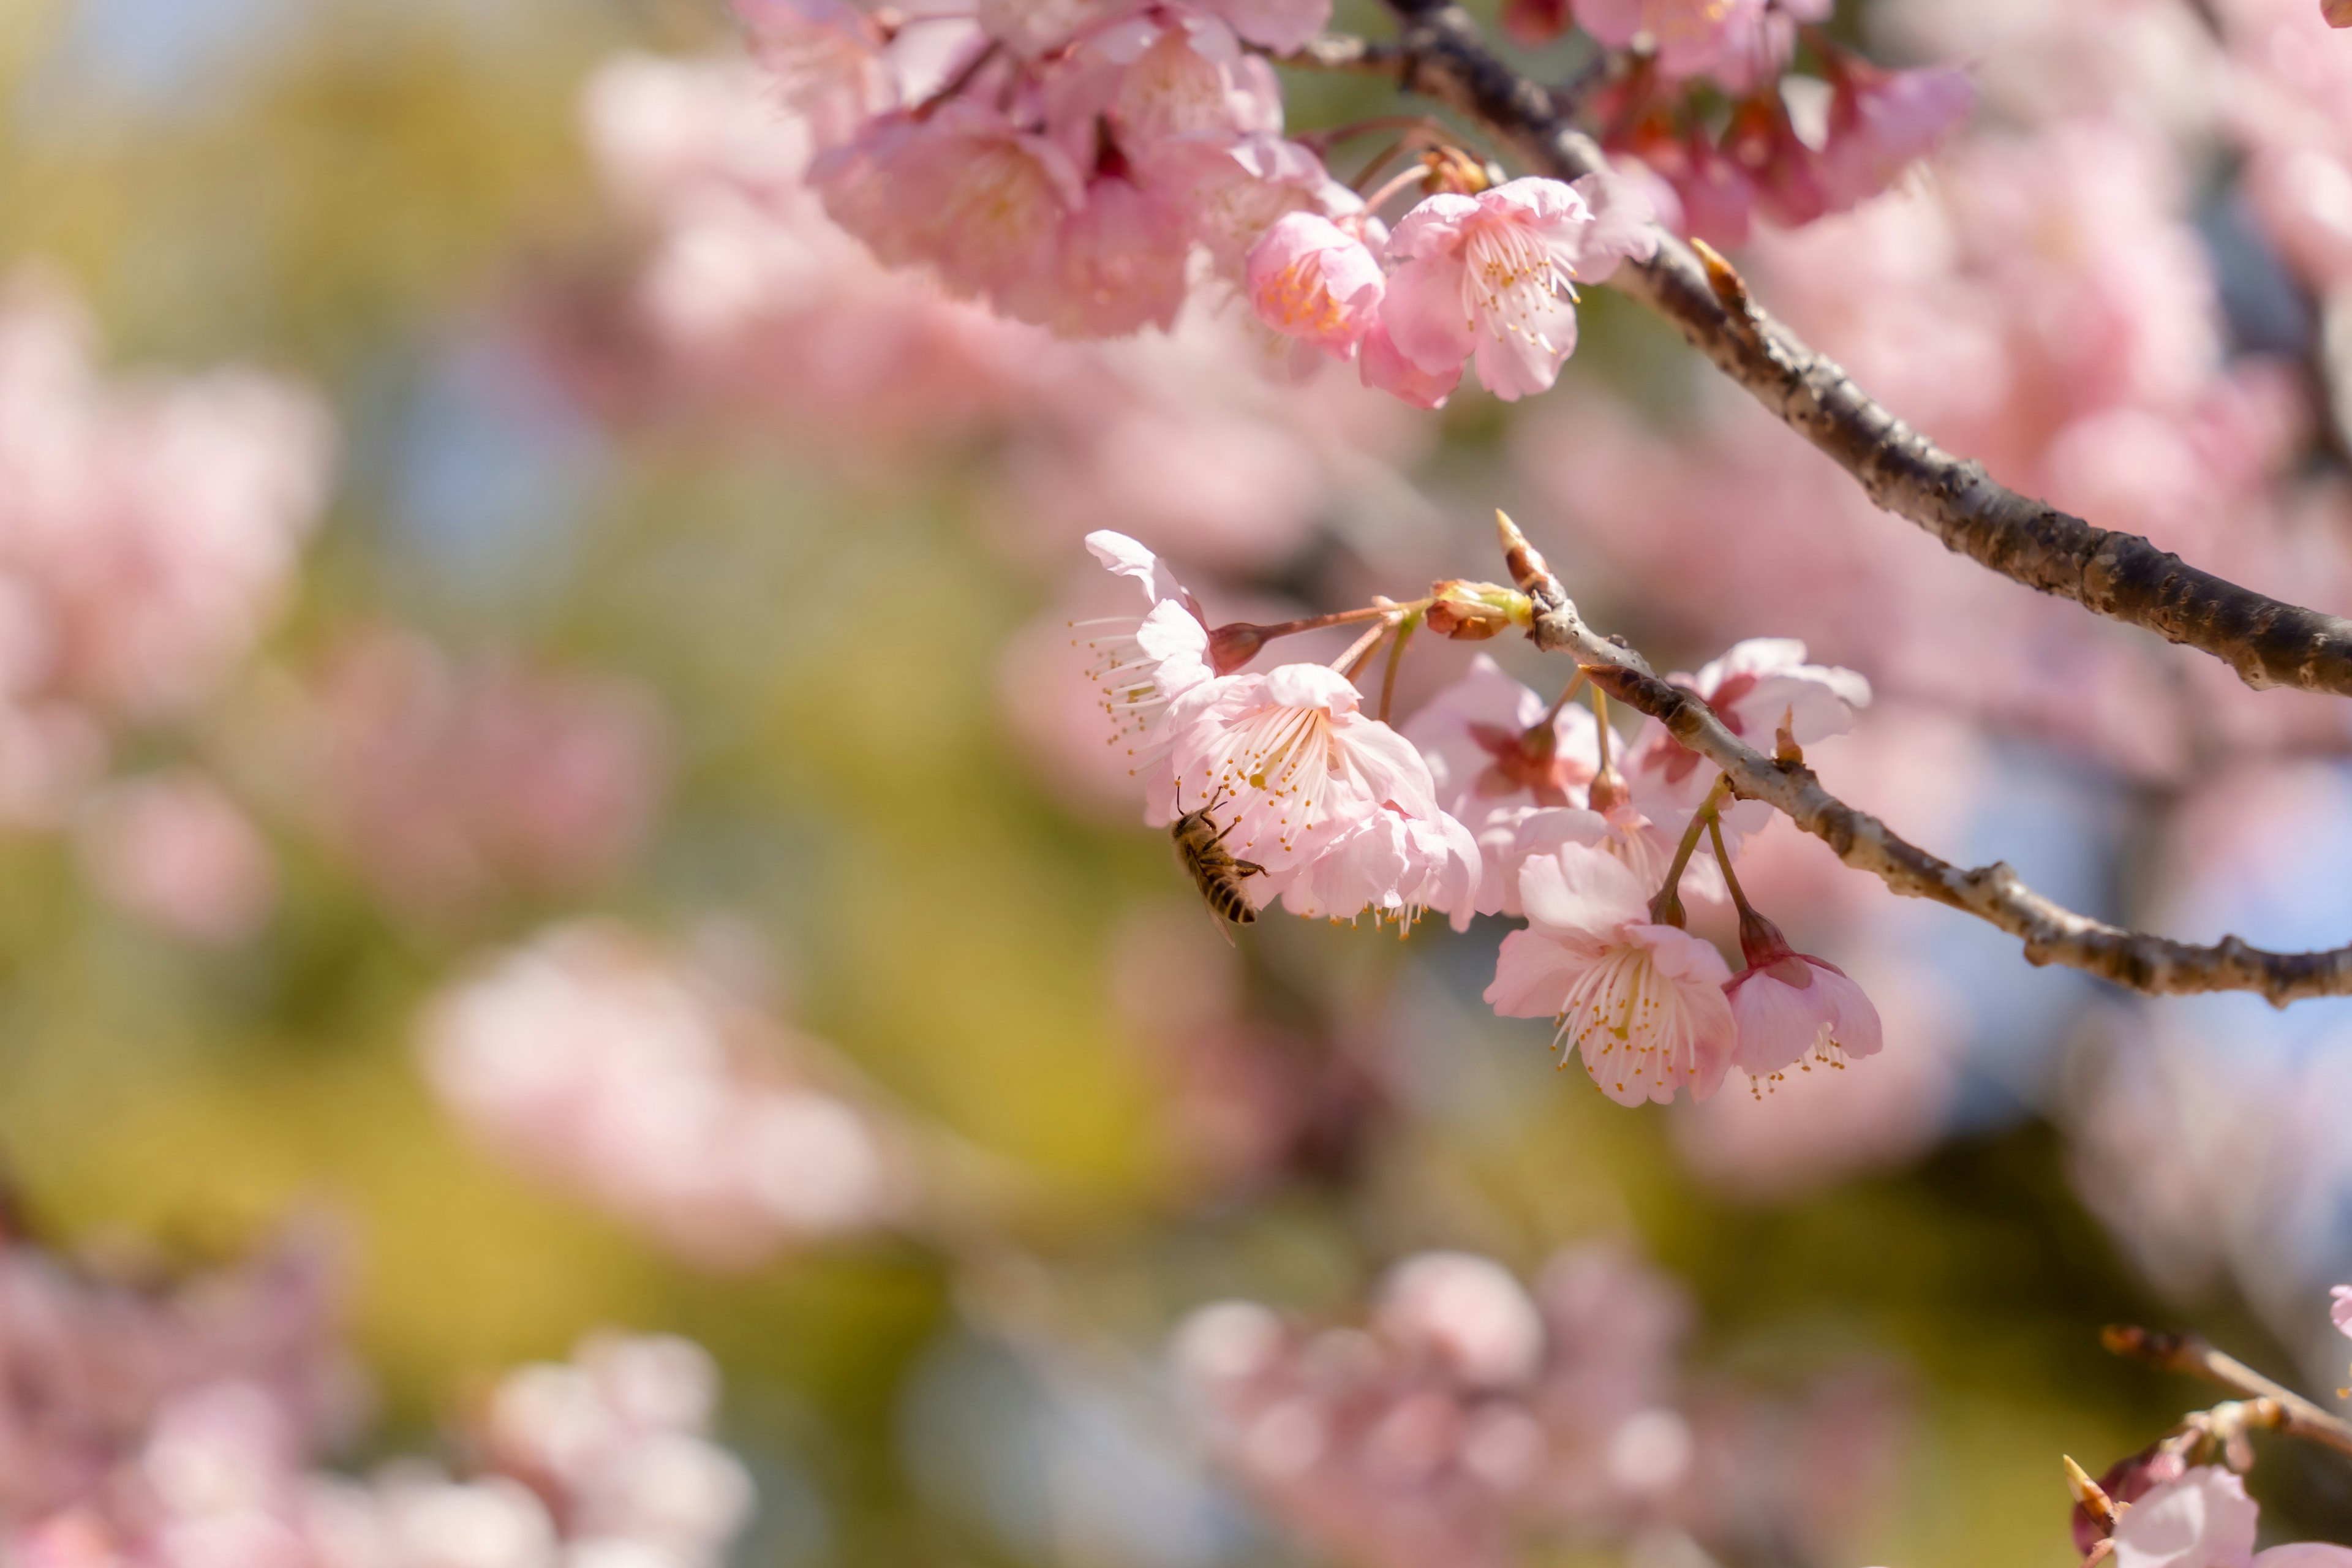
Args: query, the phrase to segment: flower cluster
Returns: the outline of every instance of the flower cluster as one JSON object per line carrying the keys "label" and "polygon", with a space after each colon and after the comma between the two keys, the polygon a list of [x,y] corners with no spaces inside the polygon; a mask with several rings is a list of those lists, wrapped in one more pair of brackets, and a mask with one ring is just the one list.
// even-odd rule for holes
{"label": "flower cluster", "polygon": [[[1806,1464],[1828,1458],[1827,1448],[1876,1441],[1883,1466],[1891,1423],[1888,1401],[1853,1378],[1826,1380],[1801,1406],[1773,1406],[1743,1390],[1693,1391],[1678,1363],[1692,1310],[1678,1289],[1621,1247],[1602,1242],[1570,1249],[1545,1265],[1530,1291],[1496,1262],[1464,1253],[1426,1253],[1399,1262],[1377,1286],[1362,1326],[1299,1327],[1256,1302],[1226,1302],[1202,1309],[1181,1327],[1172,1352],[1180,1384],[1198,1411],[1217,1457],[1278,1521],[1324,1553],[1372,1568],[1445,1563],[1477,1568],[1516,1561],[1525,1539],[1673,1542],[1688,1557],[1747,1539],[1828,1544],[1844,1521],[1801,1484]],[[1846,1500],[1868,1496],[1866,1479],[1846,1471],[1836,1492]],[[1736,1505],[1712,1483],[1735,1471],[1749,1479]],[[1771,1447],[1793,1466],[1759,1463]]]}
{"label": "flower cluster", "polygon": [[[1415,621],[1481,639],[1528,613],[1507,589],[1441,583],[1426,601],[1274,626],[1210,625],[1197,600],[1138,542],[1106,530],[1087,539],[1103,565],[1141,586],[1147,613],[1079,626],[1113,744],[1142,784],[1150,825],[1166,826],[1205,810],[1254,906],[1348,921],[1367,914],[1409,929],[1424,911],[1445,914],[1458,931],[1478,914],[1523,914],[1528,924],[1505,937],[1486,1000],[1503,1016],[1554,1017],[1564,1058],[1576,1055],[1608,1096],[1626,1105],[1711,1096],[1736,1065],[1762,1089],[1790,1068],[1835,1068],[1880,1049],[1881,1021],[1864,994],[1834,963],[1796,951],[1742,894],[1729,862],[1762,808],[1725,804],[1721,783],[1654,720],[1614,763],[1607,726],[1569,706],[1575,687],[1549,704],[1483,657],[1400,729],[1366,711],[1348,670],[1392,636],[1391,669]],[[1678,681],[1736,731],[1789,753],[1848,728],[1870,688],[1854,671],[1807,663],[1801,643],[1756,638]],[[1315,626],[1360,620],[1373,627],[1335,667],[1298,663],[1246,670],[1268,640]],[[1713,945],[1686,931],[1679,892],[1733,900],[1747,967],[1735,977]],[[1705,838],[1714,853],[1709,876],[1685,879]]]}
{"label": "flower cluster", "polygon": [[880,17],[831,0],[744,0],[738,7],[755,48],[825,146],[810,175],[834,217],[888,267],[926,266],[958,297],[983,299],[1001,313],[1078,336],[1117,335],[1172,321],[1187,293],[1189,251],[1196,244],[1234,280],[1248,246],[1276,216],[1300,209],[1347,216],[1363,204],[1329,177],[1314,151],[1284,138],[1279,88],[1258,49],[1295,48],[1324,24],[1328,0],[1244,0],[1147,5],[1108,0],[1014,0],[962,13]]}
{"label": "flower cluster", "polygon": [[326,413],[309,392],[274,377],[237,369],[189,377],[111,378],[102,370],[94,326],[62,285],[27,271],[0,282],[0,821],[56,826],[103,769],[110,730],[176,720],[215,691],[257,638],[290,582],[300,547],[323,502],[331,440]]}
{"label": "flower cluster", "polygon": [[717,1395],[717,1369],[695,1344],[665,1337],[589,1336],[571,1363],[520,1367],[491,1388],[467,1438],[476,1462],[462,1479],[428,1460],[395,1460],[361,1482],[316,1468],[322,1451],[351,1436],[354,1381],[332,1345],[322,1272],[266,1259],[257,1268],[200,1278],[159,1299],[102,1283],[33,1248],[11,1244],[0,1266],[8,1309],[0,1338],[12,1388],[4,1430],[9,1468],[0,1489],[0,1559],[29,1568],[542,1568],[626,1563],[632,1568],[715,1568],[751,1514],[752,1486],[741,1464],[705,1436]]}
{"label": "flower cluster", "polygon": [[[1611,144],[1643,159],[1654,178],[1508,181],[1433,130],[1404,136],[1348,187],[1327,170],[1323,150],[1355,128],[1286,140],[1280,90],[1266,58],[1305,44],[1328,17],[1328,0],[1006,0],[967,12],[866,12],[838,0],[738,0],[752,47],[819,150],[808,175],[833,217],[887,267],[928,268],[951,295],[1070,336],[1106,337],[1171,326],[1200,279],[1246,295],[1259,321],[1295,345],[1288,365],[1302,375],[1324,356],[1358,361],[1364,382],[1425,408],[1443,403],[1472,360],[1488,391],[1510,400],[1549,387],[1575,343],[1573,289],[1654,247],[1651,189],[1666,201],[1670,225],[1722,239],[1744,234],[1750,207],[1793,225],[1851,206],[1883,189],[1960,121],[1970,102],[1965,79],[1950,70],[1886,72],[1820,38],[1811,43],[1828,79],[1824,122],[1810,142],[1799,134],[1781,91],[1802,25],[1827,16],[1823,0],[1587,0],[1576,19],[1626,68],[1606,95],[1601,124]],[[1569,20],[1559,0],[1519,0],[1510,20],[1524,36],[1555,33]],[[1739,98],[1726,127],[1709,130],[1685,86],[1700,78]],[[1389,230],[1381,208],[1415,184],[1424,196]],[[1412,154],[1402,175],[1359,194],[1399,153]]]}
{"label": "flower cluster", "polygon": [[612,926],[583,922],[553,930],[456,985],[432,1007],[419,1042],[430,1082],[463,1123],[500,1157],[633,1223],[685,1257],[716,1267],[748,1267],[795,1242],[863,1230],[892,1218],[906,1194],[892,1136],[852,1100],[810,1082],[813,1046],[786,1039],[728,980],[725,963],[685,958]]}

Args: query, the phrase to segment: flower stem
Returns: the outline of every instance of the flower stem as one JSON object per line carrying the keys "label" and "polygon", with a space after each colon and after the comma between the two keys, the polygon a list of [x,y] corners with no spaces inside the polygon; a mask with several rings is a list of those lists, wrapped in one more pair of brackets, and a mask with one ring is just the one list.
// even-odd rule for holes
{"label": "flower stem", "polygon": [[1331,668],[1351,679],[1368,660],[1382,638],[1388,635],[1394,623],[1385,618],[1380,624],[1370,628],[1337,659],[1332,662]]}
{"label": "flower stem", "polygon": [[1398,625],[1397,634],[1391,647],[1383,677],[1377,717],[1381,722],[1388,722],[1391,718],[1391,706],[1397,677],[1407,645],[1422,621],[1422,612],[1416,610],[1406,615]]}
{"label": "flower stem", "polygon": [[1276,637],[1323,629],[1332,626],[1386,617],[1392,613],[1393,606],[1383,605],[1359,608],[1255,627],[1261,640],[1270,640]]}
{"label": "flower stem", "polygon": [[[1611,768],[1611,733],[1606,696],[1597,685],[1592,689],[1592,705],[1596,721],[1597,772],[1605,775]],[[1583,672],[1580,668],[1580,679]]]}
{"label": "flower stem", "polygon": [[1366,214],[1375,213],[1393,196],[1413,184],[1426,180],[1429,173],[1428,168],[1416,166],[1401,172],[1364,198]]}
{"label": "flower stem", "polygon": [[[1744,918],[1753,913],[1732,868],[1731,858],[1727,851],[1720,826],[1718,811],[1710,805],[1705,814],[1715,853],[1737,911]],[[1724,788],[1723,780],[1719,777],[1717,790]]]}
{"label": "flower stem", "polygon": [[[1728,777],[1720,774],[1687,826],[1658,894],[1651,900],[1654,919],[1670,910],[1679,914],[1678,885],[1698,842],[1702,830],[1714,826],[1718,803],[1728,792]],[[1718,858],[1721,855],[1719,831],[1717,839]],[[1677,920],[1666,923],[1682,923]]]}
{"label": "flower stem", "polygon": [[[1576,674],[1559,697],[1544,716],[1538,727],[1550,729],[1555,723],[1559,714],[1579,691],[1587,677],[1587,673],[1580,666]],[[1605,766],[1605,753],[1601,761]]]}

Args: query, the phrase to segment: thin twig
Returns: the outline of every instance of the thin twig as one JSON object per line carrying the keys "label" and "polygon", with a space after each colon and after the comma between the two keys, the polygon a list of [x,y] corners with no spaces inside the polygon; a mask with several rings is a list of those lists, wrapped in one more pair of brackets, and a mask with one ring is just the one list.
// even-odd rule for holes
{"label": "thin twig", "polygon": [[2167,1333],[2129,1326],[2112,1326],[2104,1331],[2101,1338],[2107,1350],[2167,1370],[2201,1377],[2256,1401],[2275,1405],[2275,1420],[2265,1423],[2274,1429],[2352,1456],[2352,1426],[2293,1390],[2268,1378],[2193,1334]]}
{"label": "thin twig", "polygon": [[1390,721],[1396,681],[1407,645],[1420,624],[1420,615],[1410,615],[1400,623],[1395,638],[1391,647],[1384,671],[1377,717],[1383,723]]}
{"label": "thin twig", "polygon": [[1270,56],[1276,63],[1319,70],[1371,74],[1393,74],[1404,68],[1405,51],[1397,44],[1375,41],[1350,35],[1324,35],[1309,40],[1297,50]]}
{"label": "thin twig", "polygon": [[1556,576],[1508,518],[1496,514],[1502,543],[1513,581],[1536,605],[1530,637],[1539,647],[1573,656],[1599,692],[1606,692],[1662,723],[1676,740],[1724,771],[1738,796],[1767,802],[1828,845],[1847,866],[1876,875],[1898,894],[1935,900],[2021,938],[2029,962],[2075,968],[2137,991],[2152,994],[2249,991],[2279,1005],[2306,996],[2352,994],[2352,948],[2287,955],[2256,949],[2231,935],[2210,946],[2188,944],[2106,924],[2068,910],[2028,888],[2005,862],[1964,870],[1904,840],[1879,820],[1836,799],[1802,762],[1779,762],[1759,752],[1729,731],[1703,700],[1658,678],[1641,656],[1618,639],[1602,637],[1585,625]]}
{"label": "thin twig", "polygon": [[[1995,482],[1980,465],[1946,451],[1876,402],[1840,367],[1751,303],[1737,316],[1723,298],[1724,284],[1680,238],[1661,230],[1654,257],[1622,267],[1612,282],[1664,314],[1719,369],[1853,475],[1874,503],[1912,521],[1952,549],[2015,581],[2212,655],[2229,664],[2246,683],[2352,695],[2352,621],[2274,600],[2189,565],[2138,536],[2105,530]],[[1320,39],[1286,58],[1293,64],[1335,69],[1397,69],[1402,86],[1455,108],[1498,139],[1534,172],[1570,181],[1608,166],[1600,145],[1575,129],[1553,94],[1496,59],[1472,16],[1448,0],[1385,0],[1403,28],[1394,50],[1352,39]]]}

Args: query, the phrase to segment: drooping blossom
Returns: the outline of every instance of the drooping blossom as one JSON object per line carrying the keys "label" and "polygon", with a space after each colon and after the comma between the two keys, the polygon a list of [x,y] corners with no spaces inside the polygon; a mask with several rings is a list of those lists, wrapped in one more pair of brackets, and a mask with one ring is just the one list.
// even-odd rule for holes
{"label": "drooping blossom", "polygon": [[1192,598],[1153,552],[1126,535],[1105,530],[1087,535],[1087,548],[1109,572],[1136,580],[1150,607],[1143,616],[1094,620],[1072,629],[1087,634],[1074,639],[1092,654],[1087,677],[1099,687],[1101,707],[1110,724],[1109,745],[1124,753],[1129,773],[1153,781],[1171,742],[1170,707],[1178,699],[1212,679],[1209,633]]}
{"label": "drooping blossom", "polygon": [[[1728,731],[1769,755],[1782,729],[1802,746],[1851,730],[1855,710],[1870,704],[1869,680],[1851,669],[1807,663],[1805,644],[1790,638],[1750,638],[1738,643],[1693,675],[1676,673],[1668,679],[1705,700]],[[1715,781],[1715,769],[1654,720],[1646,721],[1625,767],[1637,801],[1663,813],[1695,809]]]}
{"label": "drooping blossom", "polygon": [[1576,343],[1573,285],[1606,279],[1622,258],[1650,256],[1656,241],[1637,186],[1597,174],[1570,184],[1540,178],[1517,179],[1474,196],[1446,193],[1430,196],[1399,221],[1388,249],[1399,265],[1389,279],[1381,319],[1402,355],[1427,375],[1444,376],[1472,360],[1486,389],[1507,401],[1550,388]]}
{"label": "drooping blossom", "polygon": [[432,1087],[488,1152],[624,1217],[686,1257],[714,1267],[747,1267],[794,1244],[866,1229],[889,1220],[906,1195],[891,1138],[866,1110],[814,1084],[782,1034],[710,971],[614,926],[583,923],[558,928],[459,981],[434,1003],[418,1043]]}
{"label": "drooping blossom", "polygon": [[1724,984],[1738,1029],[1736,1063],[1754,1079],[1776,1082],[1791,1065],[1810,1072],[1814,1063],[1840,1070],[1847,1060],[1876,1055],[1883,1043],[1881,1019],[1866,994],[1835,965],[1815,956],[1794,952],[1776,925],[1750,909],[1741,910],[1740,937],[1747,967]]}
{"label": "drooping blossom", "polygon": [[1476,907],[1481,913],[1519,913],[1517,871],[1525,859],[1571,840],[1595,842],[1607,829],[1597,815],[1586,809],[1589,785],[1597,769],[1596,727],[1590,709],[1576,703],[1551,704],[1505,673],[1491,658],[1479,653],[1463,678],[1436,694],[1402,728],[1427,762],[1440,807],[1467,827],[1478,844],[1483,862]]}
{"label": "drooping blossom", "polygon": [[1736,1049],[1735,1018],[1722,989],[1730,973],[1715,948],[1678,927],[1653,923],[1647,905],[1650,892],[1621,860],[1589,846],[1571,844],[1527,862],[1520,873],[1520,898],[1530,925],[1504,938],[1486,999],[1502,1016],[1553,1016],[1563,1058],[1577,1053],[1602,1092],[1622,1105],[1669,1101],[1686,1085],[1696,1100],[1713,1095],[1732,1063]]}
{"label": "drooping blossom", "polygon": [[1248,296],[1260,320],[1277,332],[1321,348],[1335,358],[1347,359],[1376,323],[1386,284],[1381,266],[1362,239],[1312,212],[1288,214],[1269,227],[1250,252],[1247,264]]}

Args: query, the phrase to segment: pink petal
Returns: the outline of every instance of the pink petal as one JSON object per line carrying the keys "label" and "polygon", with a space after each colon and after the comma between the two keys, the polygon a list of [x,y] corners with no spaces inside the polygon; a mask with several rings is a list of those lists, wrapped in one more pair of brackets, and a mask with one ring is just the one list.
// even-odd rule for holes
{"label": "pink petal", "polygon": [[1365,387],[1385,392],[1412,405],[1427,409],[1442,407],[1460,383],[1461,363],[1458,358],[1448,371],[1430,374],[1402,356],[1385,326],[1377,318],[1359,345],[1360,377]]}
{"label": "pink petal", "polygon": [[1582,844],[1564,844],[1551,855],[1528,858],[1519,869],[1520,900],[1532,925],[1556,935],[1574,935],[1595,940],[1610,937],[1627,923],[1647,921],[1648,892],[1623,862],[1600,849]]}

